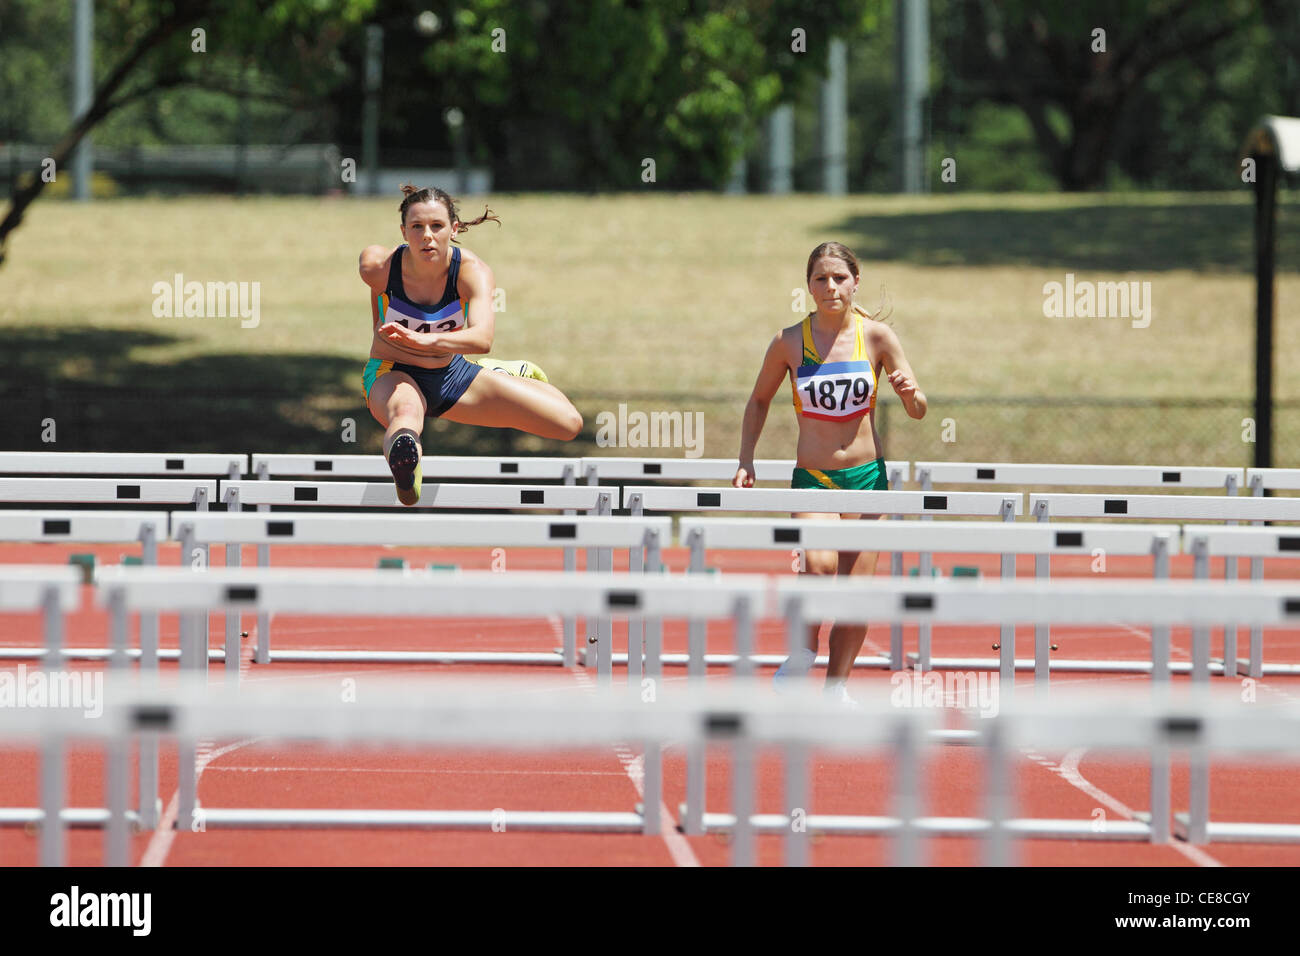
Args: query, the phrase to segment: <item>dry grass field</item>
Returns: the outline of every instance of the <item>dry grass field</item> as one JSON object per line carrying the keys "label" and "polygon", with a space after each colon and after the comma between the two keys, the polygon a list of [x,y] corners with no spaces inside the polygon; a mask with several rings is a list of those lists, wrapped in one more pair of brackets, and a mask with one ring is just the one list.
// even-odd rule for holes
{"label": "dry grass field", "polygon": [[[1253,385],[1252,204],[1245,192],[1230,194],[1147,194],[920,197],[793,197],[498,195],[486,200],[504,221],[471,229],[463,242],[492,265],[506,306],[497,316],[495,356],[533,358],[588,418],[580,451],[595,454],[595,415],[606,409],[703,411],[705,456],[735,455],[741,411],[766,344],[780,328],[797,320],[806,257],[816,242],[836,238],[858,251],[864,265],[859,299],[873,309],[885,290],[895,327],[932,405],[925,422],[911,422],[886,402],[888,454],[911,458],[1248,463],[1240,422]],[[14,239],[0,275],[0,380],[9,410],[0,433],[5,448],[40,448],[40,420],[56,419],[60,448],[356,451],[377,448],[378,434],[360,399],[360,373],[369,344],[369,308],[354,265],[363,245],[399,242],[395,197],[381,200],[282,198],[123,199],[91,204],[39,201]],[[1285,197],[1279,239],[1277,396],[1299,400],[1300,226]],[[1067,281],[1149,283],[1150,319],[1044,317],[1044,283]],[[184,281],[257,283],[261,301],[256,328],[236,317],[156,318],[154,284]],[[1191,419],[1181,411],[1041,408],[973,403],[1038,397],[1209,400]],[[449,453],[561,450],[554,443],[442,424],[434,429]],[[781,395],[759,448],[761,458],[792,455],[795,422]],[[1296,464],[1300,410],[1279,414],[1278,464]],[[340,421],[357,419],[357,443],[343,443]],[[482,212],[482,199],[462,203],[464,219]]]}

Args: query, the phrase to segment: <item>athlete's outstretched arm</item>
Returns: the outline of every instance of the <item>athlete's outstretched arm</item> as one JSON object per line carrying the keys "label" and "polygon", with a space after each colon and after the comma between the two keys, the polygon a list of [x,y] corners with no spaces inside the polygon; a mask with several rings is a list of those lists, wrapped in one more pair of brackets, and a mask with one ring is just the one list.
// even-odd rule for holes
{"label": "athlete's outstretched arm", "polygon": [[397,323],[389,323],[379,327],[379,334],[397,347],[421,354],[434,355],[487,353],[491,350],[494,334],[494,317],[492,310],[493,276],[490,269],[481,260],[462,261],[457,288],[466,309],[466,328],[452,332],[413,332]]}
{"label": "athlete's outstretched arm", "polygon": [[896,334],[890,327],[881,323],[872,323],[869,345],[881,359],[882,368],[888,373],[888,379],[902,401],[909,416],[919,420],[925,416],[928,406],[926,397],[919,387],[915,375],[908,362]]}
{"label": "athlete's outstretched arm", "polygon": [[738,471],[733,479],[734,487],[753,487],[755,472],[753,461],[756,446],[767,417],[771,400],[788,374],[788,367],[782,333],[778,333],[770,343],[750,397],[747,403],[743,417]]}

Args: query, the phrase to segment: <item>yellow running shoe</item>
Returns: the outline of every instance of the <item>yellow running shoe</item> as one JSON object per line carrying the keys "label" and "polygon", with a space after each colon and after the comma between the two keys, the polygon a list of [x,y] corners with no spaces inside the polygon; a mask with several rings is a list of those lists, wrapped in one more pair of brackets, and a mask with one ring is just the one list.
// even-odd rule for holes
{"label": "yellow running shoe", "polygon": [[466,360],[490,370],[497,371],[517,377],[530,378],[544,382],[550,381],[542,369],[534,363],[526,360],[499,360],[484,356],[479,358]]}

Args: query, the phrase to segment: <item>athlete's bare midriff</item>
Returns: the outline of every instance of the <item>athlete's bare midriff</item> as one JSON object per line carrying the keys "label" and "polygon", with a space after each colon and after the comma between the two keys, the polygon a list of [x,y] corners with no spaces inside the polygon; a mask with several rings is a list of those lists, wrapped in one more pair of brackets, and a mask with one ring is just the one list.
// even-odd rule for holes
{"label": "athlete's bare midriff", "polygon": [[[883,447],[875,425],[875,408],[866,414],[853,420],[835,422],[806,417],[795,411],[799,430],[795,463],[798,467],[822,470],[851,468],[883,458]],[[786,330],[783,339],[789,371],[787,380],[792,382],[803,356],[802,337],[800,325]],[[848,344],[847,350],[838,348],[839,342],[823,355],[824,362],[844,361],[852,351],[852,338],[841,336]],[[878,390],[881,377],[881,363],[873,358],[873,368]]]}

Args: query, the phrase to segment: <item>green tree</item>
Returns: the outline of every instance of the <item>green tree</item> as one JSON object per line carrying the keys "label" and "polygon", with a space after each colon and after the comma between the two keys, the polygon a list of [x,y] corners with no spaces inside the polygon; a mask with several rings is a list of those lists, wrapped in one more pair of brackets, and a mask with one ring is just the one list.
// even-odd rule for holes
{"label": "green tree", "polygon": [[[79,142],[91,130],[124,107],[176,87],[219,87],[229,79],[225,71],[208,68],[215,60],[232,58],[269,67],[287,86],[305,88],[331,73],[343,79],[348,73],[334,53],[342,37],[373,8],[374,0],[115,0],[97,5],[95,29],[118,53],[96,79],[90,108],[80,118],[73,118],[50,152],[57,168],[62,168]],[[0,266],[4,262],[6,241],[47,184],[36,174],[16,190],[0,226]],[[41,36],[40,3],[8,2],[3,9],[10,37]],[[4,73],[6,85],[12,80],[7,67]]]}

